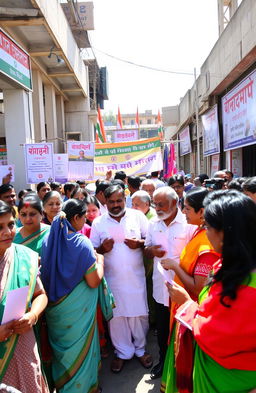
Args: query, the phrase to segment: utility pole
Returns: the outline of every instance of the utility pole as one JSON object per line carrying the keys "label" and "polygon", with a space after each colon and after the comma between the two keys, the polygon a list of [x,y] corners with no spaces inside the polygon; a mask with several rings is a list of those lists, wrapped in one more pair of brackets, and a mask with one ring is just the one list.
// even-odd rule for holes
{"label": "utility pole", "polygon": [[197,83],[196,72],[196,68],[194,68],[195,92],[195,105],[196,119],[196,123],[197,147],[197,169],[198,173],[196,174],[200,174],[200,143],[199,124],[199,111],[198,94]]}

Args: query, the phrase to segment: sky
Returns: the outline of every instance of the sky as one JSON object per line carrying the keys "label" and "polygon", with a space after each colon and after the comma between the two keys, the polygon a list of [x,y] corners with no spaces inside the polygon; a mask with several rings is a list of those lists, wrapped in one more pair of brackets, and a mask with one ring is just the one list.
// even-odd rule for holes
{"label": "sky", "polygon": [[[210,52],[218,37],[218,27],[217,0],[94,0],[94,19],[95,31],[89,31],[90,41],[100,67],[106,66],[108,70],[109,82],[109,100],[105,102],[105,113],[111,111],[116,115],[119,105],[121,113],[135,113],[138,105],[139,111],[151,110],[155,113],[164,106],[179,105],[180,99],[192,87],[194,80],[194,68],[196,67],[198,75],[201,66]],[[188,75],[154,71],[144,68],[131,65],[114,59],[101,52],[135,63],[168,71],[183,72],[193,74]]]}

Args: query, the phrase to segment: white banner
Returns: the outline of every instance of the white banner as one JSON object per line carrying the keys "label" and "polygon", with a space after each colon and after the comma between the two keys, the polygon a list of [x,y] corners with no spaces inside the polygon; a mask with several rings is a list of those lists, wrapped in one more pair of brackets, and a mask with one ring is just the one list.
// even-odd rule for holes
{"label": "white banner", "polygon": [[209,156],[220,152],[219,131],[218,118],[217,105],[214,106],[214,107],[201,116],[202,120],[203,128],[203,140],[204,152],[204,156]]}
{"label": "white banner", "polygon": [[40,144],[25,144],[25,157],[26,173],[27,183],[36,184],[43,181],[51,182],[55,179],[54,175],[53,154],[53,143],[42,143]]}
{"label": "white banner", "polygon": [[129,130],[119,130],[114,132],[114,142],[120,142],[129,141],[133,141],[138,139],[138,131],[137,129],[133,130],[131,129]]}
{"label": "white banner", "polygon": [[227,94],[222,99],[222,107],[224,151],[225,151],[256,143],[256,71],[254,71]]}
{"label": "white banner", "polygon": [[180,156],[182,156],[188,154],[192,152],[190,136],[189,126],[186,127],[186,128],[179,133],[180,147]]}
{"label": "white banner", "polygon": [[95,153],[94,152],[95,146],[94,142],[86,141],[78,141],[80,142],[72,141],[67,141],[68,152],[69,168],[68,172],[68,176],[69,180],[94,180],[94,157]]}
{"label": "white banner", "polygon": [[60,183],[63,184],[68,181],[68,154],[54,154],[54,167],[55,177],[55,181]]}
{"label": "white banner", "polygon": [[242,176],[242,167],[243,169],[242,160],[242,149],[235,149],[237,150],[232,150],[232,164],[231,169],[235,177],[239,177]]}

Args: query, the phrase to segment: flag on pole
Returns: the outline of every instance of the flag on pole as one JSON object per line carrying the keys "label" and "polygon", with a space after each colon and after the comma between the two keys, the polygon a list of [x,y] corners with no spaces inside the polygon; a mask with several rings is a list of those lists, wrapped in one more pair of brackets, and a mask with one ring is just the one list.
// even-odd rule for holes
{"label": "flag on pole", "polygon": [[173,143],[171,143],[170,146],[169,158],[168,163],[168,171],[165,177],[168,178],[176,174],[177,174],[176,160],[175,153],[175,148]]}
{"label": "flag on pole", "polygon": [[138,108],[137,106],[136,118],[135,119],[135,124],[137,128],[138,126],[138,129],[140,125],[139,122],[139,115]]}
{"label": "flag on pole", "polygon": [[105,129],[104,128],[104,124],[101,116],[100,107],[98,106],[97,122],[96,129],[96,142],[99,143],[103,143],[107,142],[106,137]]}
{"label": "flag on pole", "polygon": [[122,119],[119,106],[118,107],[117,123],[117,127],[118,129],[122,129],[123,127]]}
{"label": "flag on pole", "polygon": [[161,118],[160,111],[158,110],[157,122],[158,126],[158,135],[161,141],[162,139],[163,141],[163,130]]}

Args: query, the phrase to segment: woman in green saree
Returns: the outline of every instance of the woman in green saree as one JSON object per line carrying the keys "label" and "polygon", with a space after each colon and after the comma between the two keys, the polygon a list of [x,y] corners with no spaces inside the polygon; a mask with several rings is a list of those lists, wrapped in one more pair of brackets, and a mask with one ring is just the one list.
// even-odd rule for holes
{"label": "woman in green saree", "polygon": [[79,233],[85,222],[86,204],[82,201],[71,199],[62,206],[65,214],[57,217],[53,220],[49,236],[44,240],[41,263],[42,267],[42,280],[46,287],[46,291],[49,297],[49,305],[46,310],[46,317],[50,342],[53,351],[52,374],[57,391],[63,393],[73,393],[78,392],[89,393],[96,393],[100,391],[98,385],[98,369],[100,362],[100,353],[96,317],[96,311],[98,299],[98,287],[103,276],[103,256],[95,256],[93,247],[89,239]]}
{"label": "woman in green saree", "polygon": [[20,202],[18,207],[19,217],[21,222],[23,226],[21,228],[17,229],[16,234],[14,239],[14,243],[23,245],[31,249],[36,252],[41,256],[41,252],[43,240],[45,236],[50,230],[50,226],[41,222],[43,217],[43,207],[41,201],[37,195],[32,194],[24,197]]}
{"label": "woman in green saree", "polygon": [[[250,198],[235,190],[211,192],[205,202],[205,218],[207,230],[207,235],[216,252],[220,253],[223,257],[215,264],[212,278],[208,286],[204,288],[199,297],[199,303],[192,324],[193,333],[196,343],[193,380],[193,393],[245,393],[254,392],[256,387],[256,315],[254,311],[256,307],[256,244],[255,239],[256,217],[256,205]],[[185,289],[174,283],[173,287],[167,284],[172,300],[181,305],[186,303],[187,309],[185,317],[195,305]],[[181,311],[181,306],[177,313]]]}
{"label": "woman in green saree", "polygon": [[28,292],[26,310],[25,314],[16,320],[5,323],[0,326],[0,382],[13,387],[25,393],[48,393],[48,389],[41,372],[40,360],[33,328],[47,304],[47,299],[40,279],[38,276],[38,254],[24,246],[20,245],[12,244],[15,233],[15,221],[11,207],[0,200],[0,317],[2,321],[5,308],[7,293],[12,290],[28,286]]}

